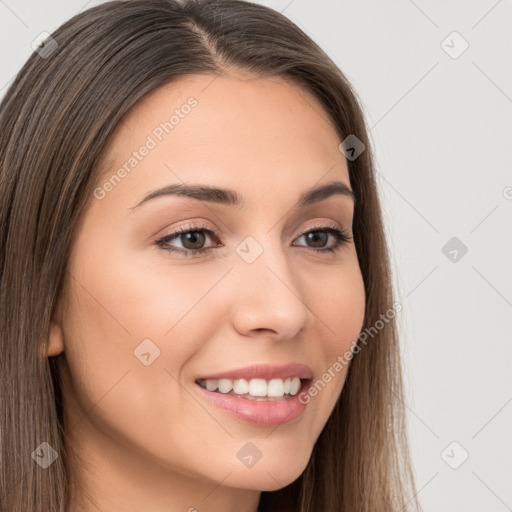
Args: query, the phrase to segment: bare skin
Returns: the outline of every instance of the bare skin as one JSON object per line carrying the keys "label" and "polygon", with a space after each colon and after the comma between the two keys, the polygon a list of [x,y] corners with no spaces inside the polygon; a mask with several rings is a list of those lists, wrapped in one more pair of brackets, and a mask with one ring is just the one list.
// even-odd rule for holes
{"label": "bare skin", "polygon": [[[84,488],[74,493],[71,511],[155,512],[256,512],[261,492],[279,489],[296,480],[307,465],[314,445],[343,388],[347,368],[337,374],[309,403],[301,417],[276,427],[250,424],[207,402],[195,382],[198,376],[259,363],[282,364],[293,362],[309,365],[317,379],[353,344],[363,324],[365,294],[353,238],[342,244],[336,252],[325,251],[338,242],[324,227],[332,225],[351,234],[354,204],[350,196],[338,194],[304,207],[294,205],[306,190],[338,180],[350,188],[346,159],[338,148],[340,138],[318,102],[304,91],[279,78],[260,79],[234,71],[229,76],[194,75],[153,92],[132,109],[114,135],[102,160],[108,171],[97,183],[102,191],[92,198],[74,236],[65,289],[52,321],[47,355],[65,354],[62,362],[64,406],[73,480]],[[162,195],[133,208],[150,192],[174,183],[202,184],[235,190],[246,201],[243,208],[180,196]],[[103,185],[146,141],[149,135],[192,97],[198,102],[176,125],[114,186]],[[184,225],[203,234],[206,253],[195,256],[168,251],[154,242]],[[159,348],[161,354],[147,366],[133,353],[145,338]],[[235,249],[250,236],[263,251],[252,263],[246,262]],[[263,454],[253,467],[243,465],[236,454],[249,441]],[[166,247],[193,251],[183,234],[168,242]],[[315,244],[303,234],[313,229],[326,239]],[[215,233],[213,238],[200,229],[201,225]]]}

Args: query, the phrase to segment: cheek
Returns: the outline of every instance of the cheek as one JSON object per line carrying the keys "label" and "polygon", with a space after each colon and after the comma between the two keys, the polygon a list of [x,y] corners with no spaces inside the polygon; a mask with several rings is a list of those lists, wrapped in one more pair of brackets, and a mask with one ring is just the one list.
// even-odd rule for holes
{"label": "cheek", "polygon": [[315,439],[327,421],[342,391],[351,359],[352,351],[363,326],[365,311],[365,292],[363,279],[356,259],[347,262],[346,266],[332,271],[331,279],[323,278],[316,281],[323,284],[316,288],[317,292],[308,294],[308,300],[314,313],[318,317],[316,323],[318,336],[321,341],[321,349],[313,352],[314,365],[319,370],[309,389],[303,396],[303,400],[308,403],[310,408],[315,410],[315,423],[312,433]]}
{"label": "cheek", "polygon": [[[143,252],[131,254],[115,254],[114,247],[103,257],[99,265],[92,262],[100,260],[95,253],[83,255],[82,260],[87,263],[81,269],[81,273],[76,273],[75,290],[76,296],[80,297],[80,302],[75,309],[87,325],[83,326],[87,332],[97,332],[93,342],[101,343],[101,337],[116,350],[134,347],[145,338],[155,338],[155,343],[166,343],[177,332],[190,323],[190,319],[195,316],[202,306],[201,302],[229,268],[223,268],[207,266],[176,264],[177,258],[167,264],[164,251],[156,258]],[[186,346],[181,343],[179,348],[186,351]]]}
{"label": "cheek", "polygon": [[[215,301],[200,300],[224,273],[204,279],[197,275],[191,280],[192,272],[184,272],[179,267],[167,269],[166,275],[140,267],[135,273],[136,264],[115,264],[107,259],[103,261],[102,266],[82,267],[81,274],[74,269],[75,281],[65,315],[66,321],[64,330],[66,362],[69,368],[70,387],[66,393],[69,400],[65,407],[71,426],[78,425],[76,436],[91,423],[104,432],[112,433],[134,452],[143,453],[184,470],[190,465],[191,455],[205,434],[205,423],[213,430],[215,425],[200,406],[189,397],[180,383],[182,370],[208,336],[204,315],[218,315],[209,309]],[[143,361],[147,352],[151,364],[145,365]],[[214,466],[216,460],[208,460],[204,464]],[[142,340],[145,344],[143,350],[138,350]]]}
{"label": "cheek", "polygon": [[[107,249],[104,244],[97,244],[94,251],[83,251],[81,258],[84,264],[71,267],[71,298],[66,311],[64,332],[66,348],[66,359],[81,408],[85,410],[93,408],[96,413],[105,408],[94,405],[109,403],[108,417],[122,422],[128,406],[142,415],[149,404],[161,401],[162,408],[167,410],[172,400],[179,410],[180,385],[170,375],[181,381],[181,373],[187,362],[205,343],[212,334],[211,326],[218,324],[222,314],[213,287],[226,272],[224,268],[193,265],[189,267],[182,265],[149,264],[147,255],[116,255],[114,248]],[[105,253],[100,265],[98,252],[101,248]]]}
{"label": "cheek", "polygon": [[319,316],[319,324],[325,333],[324,352],[334,358],[347,350],[356,340],[363,326],[365,310],[365,293],[363,279],[357,262],[351,263],[344,268],[333,272],[331,278],[323,280],[321,288],[310,299],[314,306],[314,312]]}

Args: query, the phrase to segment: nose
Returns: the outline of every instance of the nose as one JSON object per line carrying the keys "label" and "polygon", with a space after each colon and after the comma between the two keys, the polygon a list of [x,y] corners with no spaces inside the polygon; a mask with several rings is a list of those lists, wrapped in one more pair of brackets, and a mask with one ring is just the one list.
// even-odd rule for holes
{"label": "nose", "polygon": [[270,337],[275,340],[296,338],[301,331],[306,325],[312,313],[305,301],[304,290],[297,274],[292,269],[281,246],[276,242],[271,249],[267,243],[261,254],[251,264],[241,259],[237,262],[231,277],[236,284],[233,295],[233,324],[238,333],[245,336],[259,336]]}

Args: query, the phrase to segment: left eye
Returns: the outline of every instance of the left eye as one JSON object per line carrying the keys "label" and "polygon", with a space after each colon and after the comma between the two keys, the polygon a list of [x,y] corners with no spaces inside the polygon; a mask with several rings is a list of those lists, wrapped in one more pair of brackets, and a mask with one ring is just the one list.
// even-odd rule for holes
{"label": "left eye", "polygon": [[[218,238],[213,231],[205,227],[199,226],[194,228],[184,227],[156,241],[156,245],[169,252],[180,253],[184,255],[197,255],[205,253],[210,247],[204,248],[205,239],[209,237],[218,241]],[[321,226],[315,227],[301,234],[298,239],[304,237],[318,246],[305,246],[318,252],[336,252],[345,244],[351,240],[350,234],[333,226]],[[176,239],[180,239],[183,247],[179,248],[169,245],[169,242]],[[329,247],[324,247],[324,242],[328,242],[329,236],[333,237],[335,241],[333,246]]]}

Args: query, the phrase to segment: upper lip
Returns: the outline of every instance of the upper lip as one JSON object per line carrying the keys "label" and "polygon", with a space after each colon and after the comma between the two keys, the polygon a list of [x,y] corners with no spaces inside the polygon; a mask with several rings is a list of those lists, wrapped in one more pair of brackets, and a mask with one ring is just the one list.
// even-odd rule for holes
{"label": "upper lip", "polygon": [[312,369],[305,365],[297,363],[292,363],[283,365],[257,364],[242,368],[238,368],[209,375],[200,376],[195,380],[204,379],[229,379],[233,380],[238,379],[244,379],[249,380],[255,378],[260,378],[268,380],[275,378],[287,379],[286,378],[298,377],[302,379],[313,379],[313,374]]}

